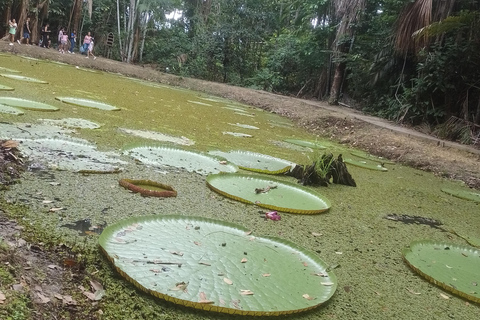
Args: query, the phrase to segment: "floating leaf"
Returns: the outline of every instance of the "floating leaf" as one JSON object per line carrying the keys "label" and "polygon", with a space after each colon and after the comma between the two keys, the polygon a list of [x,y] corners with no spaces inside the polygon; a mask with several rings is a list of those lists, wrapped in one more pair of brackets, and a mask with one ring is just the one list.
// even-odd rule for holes
{"label": "floating leaf", "polygon": [[55,111],[59,110],[59,108],[43,103],[29,100],[12,97],[0,97],[0,104],[8,105],[8,106],[20,108],[29,110],[44,111]]}
{"label": "floating leaf", "polygon": [[140,193],[142,196],[161,197],[176,197],[178,192],[171,187],[172,186],[167,185],[157,182],[149,180],[138,180],[126,179],[122,179],[118,181],[121,186],[134,192]]}
{"label": "floating leaf", "polygon": [[[428,280],[444,289],[474,302],[480,302],[480,293],[474,291],[473,283],[480,277],[480,251],[474,247],[460,246],[452,243],[448,243],[428,241],[417,241],[410,244],[410,247],[405,249],[403,252],[404,259],[409,266]],[[455,280],[455,284],[451,283]]]}
{"label": "floating leaf", "polygon": [[206,175],[210,173],[229,172],[235,172],[239,170],[236,166],[231,164],[223,165],[219,163],[220,159],[199,153],[178,149],[163,147],[137,147],[125,151],[125,153],[129,153],[134,158],[147,164],[160,167],[165,166],[169,166],[182,168],[190,172],[196,172],[200,174]]}
{"label": "floating leaf", "polygon": [[475,202],[480,203],[480,193],[468,190],[464,190],[443,188],[441,190],[446,193],[461,199],[474,201]]}
{"label": "floating leaf", "polygon": [[16,115],[23,115],[24,113],[23,111],[17,108],[2,104],[0,104],[0,113]]}
{"label": "floating leaf", "polygon": [[318,149],[320,150],[325,149],[327,148],[320,143],[315,141],[304,140],[294,139],[284,139],[285,142],[291,143],[297,145],[314,149]]}
{"label": "floating leaf", "polygon": [[65,103],[83,107],[91,108],[109,111],[116,111],[120,110],[120,108],[101,102],[100,102],[93,100],[79,98],[69,97],[58,97],[54,98]]}
{"label": "floating leaf", "polygon": [[[216,175],[211,175],[207,177],[207,185],[213,190],[225,196],[244,202],[257,205],[268,209],[287,212],[296,213],[311,214],[323,212],[329,209],[330,205],[329,201],[323,198],[318,194],[304,187],[294,184],[265,178],[257,175],[235,174],[218,174]],[[255,193],[254,190],[260,188],[264,188],[267,186],[278,186],[266,193]]]}
{"label": "floating leaf", "polygon": [[372,161],[383,164],[395,164],[395,162],[393,162],[387,159],[381,157],[377,157],[373,155],[367,153],[356,151],[351,151],[350,154],[363,159]]}
{"label": "floating leaf", "polygon": [[[311,274],[319,271],[327,274],[323,281],[337,282],[335,276],[326,271],[327,265],[319,259],[318,255],[304,250],[290,242],[281,239],[256,236],[255,241],[251,241],[246,229],[230,223],[203,218],[180,216],[157,215],[132,217],[105,228],[99,239],[100,246],[116,269],[137,287],[160,298],[176,303],[195,308],[232,314],[255,315],[280,315],[300,312],[315,308],[329,299],[336,289],[336,285],[326,287],[313,280]],[[144,227],[134,232],[127,232],[121,237],[123,243],[115,240],[117,234],[129,229],[135,223]],[[275,278],[260,276],[267,266],[275,267]],[[248,252],[248,262],[241,265],[238,253]],[[301,296],[306,292],[317,299],[309,301]],[[151,269],[160,270],[164,267],[169,267],[168,272],[153,273]],[[179,251],[180,247],[183,256],[172,255],[169,251]],[[195,239],[201,239],[202,247],[194,244]],[[295,274],[295,281],[276,281],[282,279],[290,279]],[[308,262],[308,267],[303,266],[297,259]],[[227,285],[224,278],[231,280],[233,285]],[[200,264],[203,258],[210,266]]]}
{"label": "floating leaf", "polygon": [[254,294],[251,290],[247,290],[244,289],[240,290],[240,294],[243,295],[254,295]]}
{"label": "floating leaf", "polygon": [[0,74],[0,76],[16,80],[28,82],[42,84],[48,84],[48,82],[46,81],[41,80],[33,78],[18,75],[6,74]]}
{"label": "floating leaf", "polygon": [[361,168],[377,171],[387,172],[389,170],[388,169],[379,164],[375,164],[369,163],[366,161],[359,161],[351,159],[344,159],[344,162]]}
{"label": "floating leaf", "polygon": [[315,298],[310,296],[307,294],[303,294],[302,297],[308,300],[314,300]]}
{"label": "floating leaf", "polygon": [[13,91],[14,89],[14,88],[3,85],[0,84],[0,91]]}
{"label": "floating leaf", "polygon": [[263,173],[270,174],[279,174],[284,173],[290,170],[295,164],[289,161],[258,153],[251,152],[245,151],[232,151],[228,152],[216,151],[210,151],[209,154],[225,158],[229,161],[236,164],[240,168],[246,170]]}

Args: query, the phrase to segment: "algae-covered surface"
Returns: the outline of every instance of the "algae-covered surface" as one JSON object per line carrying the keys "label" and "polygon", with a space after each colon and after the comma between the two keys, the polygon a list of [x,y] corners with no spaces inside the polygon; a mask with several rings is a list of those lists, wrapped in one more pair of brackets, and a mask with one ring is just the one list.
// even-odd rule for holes
{"label": "algae-covered surface", "polygon": [[[50,84],[21,83],[15,79],[3,78],[1,83],[16,89],[2,95],[37,101],[58,107],[58,111],[50,113],[30,110],[21,116],[1,114],[1,122],[12,129],[0,131],[0,139],[45,139],[58,136],[85,139],[100,152],[116,153],[124,171],[112,174],[82,174],[67,170],[55,170],[42,166],[35,166],[25,174],[21,182],[3,193],[2,197],[19,211],[19,222],[33,230],[38,242],[63,243],[84,255],[86,274],[104,284],[107,293],[97,304],[106,319],[228,319],[236,317],[181,307],[144,294],[117,274],[98,249],[96,233],[83,236],[76,231],[62,226],[84,219],[91,219],[92,224],[111,224],[128,217],[154,214],[196,216],[217,219],[238,224],[260,236],[273,236],[283,238],[317,254],[319,258],[331,265],[338,279],[338,289],[328,303],[306,313],[289,316],[295,319],[477,319],[480,307],[448,293],[426,281],[411,270],[402,259],[402,250],[415,240],[426,239],[466,244],[456,233],[479,239],[480,204],[457,198],[442,192],[442,188],[458,189],[465,188],[457,182],[444,180],[431,174],[397,164],[384,164],[389,172],[379,172],[346,165],[357,183],[357,188],[338,185],[312,189],[330,200],[332,207],[327,213],[319,215],[300,215],[281,213],[281,221],[266,220],[258,207],[240,203],[217,194],[206,187],[206,177],[174,166],[151,167],[121,153],[130,146],[151,145],[152,139],[127,133],[131,130],[156,133],[173,137],[184,137],[195,144],[182,147],[195,152],[241,150],[265,154],[297,163],[307,163],[314,152],[307,148],[291,148],[280,142],[286,139],[317,140],[303,129],[288,125],[281,117],[231,101],[227,101],[195,92],[140,82],[113,74],[88,72],[47,62],[42,63],[13,56],[1,55],[0,67],[10,67],[21,72],[24,76],[46,80]],[[178,190],[176,198],[150,198],[127,192],[117,182],[123,178],[159,181]],[[68,105],[54,99],[58,96],[69,96],[73,91],[79,98],[84,91],[86,98],[116,106],[121,110],[112,112]],[[47,119],[59,120],[69,118],[82,119],[103,125],[98,129],[78,128],[66,130],[49,124],[51,131],[36,131]],[[427,225],[405,224],[384,218],[391,214],[417,216],[439,220],[447,232]],[[253,136],[248,138],[223,133],[232,131],[232,122],[260,128],[255,130],[238,128]],[[339,145],[333,146],[333,154],[352,152]],[[292,177],[278,177],[289,182],[296,182]]]}

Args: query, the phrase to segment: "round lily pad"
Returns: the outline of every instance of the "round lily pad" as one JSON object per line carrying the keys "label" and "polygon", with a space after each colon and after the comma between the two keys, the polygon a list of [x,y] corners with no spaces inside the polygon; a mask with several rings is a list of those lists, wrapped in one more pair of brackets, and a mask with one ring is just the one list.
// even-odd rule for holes
{"label": "round lily pad", "polygon": [[138,180],[126,179],[122,179],[118,181],[121,186],[134,192],[139,193],[143,196],[160,197],[176,197],[177,193],[171,186],[150,180]]}
{"label": "round lily pad", "polygon": [[269,174],[279,174],[284,173],[290,170],[295,164],[289,161],[258,153],[251,152],[245,151],[232,151],[228,152],[216,151],[210,151],[209,153],[213,155],[222,157],[235,164],[241,169]]}
{"label": "round lily pad", "polygon": [[429,281],[445,289],[466,299],[480,303],[480,291],[479,287],[480,271],[480,251],[472,247],[465,246],[461,246],[451,243],[437,242],[426,240],[413,242],[410,246],[403,251],[403,255],[406,262],[409,266]]}
{"label": "round lily pad", "polygon": [[327,148],[320,143],[315,141],[293,139],[286,139],[283,141],[297,145],[314,149],[325,149]]}
{"label": "round lily pad", "polygon": [[0,67],[0,71],[3,72],[15,73],[19,73],[21,72],[13,69],[2,67]]}
{"label": "round lily pad", "polygon": [[466,200],[474,201],[480,203],[480,193],[467,190],[457,190],[453,189],[443,188],[442,191],[453,196]]}
{"label": "round lily pad", "polygon": [[227,197],[246,203],[252,204],[269,209],[293,213],[308,214],[314,214],[326,211],[331,207],[330,202],[319,194],[301,186],[291,183],[264,178],[260,176],[241,174],[216,174],[207,177],[207,185],[213,190]]}
{"label": "round lily pad", "polygon": [[3,85],[0,84],[0,91],[13,91],[14,89],[14,88]]}
{"label": "round lily pad", "polygon": [[4,104],[13,107],[24,108],[22,109],[41,111],[55,111],[59,110],[58,108],[44,103],[29,100],[12,97],[0,97],[0,104]]}
{"label": "round lily pad", "polygon": [[0,74],[1,76],[12,79],[22,81],[35,83],[44,84],[48,84],[48,82],[46,81],[41,80],[29,77],[22,76],[18,75],[8,74]]}
{"label": "round lily pad", "polygon": [[38,119],[40,120],[44,123],[69,128],[74,128],[93,129],[97,129],[101,127],[99,124],[90,121],[85,119],[77,118],[64,118],[62,119]]}
{"label": "round lily pad", "polygon": [[203,310],[243,315],[258,316],[266,315],[273,316],[296,313],[316,308],[332,297],[337,287],[337,279],[332,271],[327,271],[328,265],[314,254],[288,241],[276,238],[257,236],[240,226],[220,221],[197,217],[171,216],[162,216],[156,215],[130,218],[119,222],[104,229],[99,239],[100,246],[119,273],[140,289],[162,299],[178,304]]}
{"label": "round lily pad", "polygon": [[344,162],[361,168],[372,170],[385,172],[389,170],[380,164],[376,164],[369,163],[366,161],[359,161],[351,159],[344,159]]}
{"label": "round lily pad", "polygon": [[0,104],[0,113],[16,115],[22,115],[25,113],[21,110],[7,105],[1,104]]}
{"label": "round lily pad", "polygon": [[237,137],[249,138],[253,137],[252,135],[243,133],[233,132],[223,132],[224,135],[231,135]]}
{"label": "round lily pad", "polygon": [[353,151],[351,152],[350,152],[353,156],[368,160],[375,162],[386,164],[395,164],[395,162],[393,162],[387,159],[381,157],[377,157],[373,155],[367,153],[361,152]]}
{"label": "round lily pad", "polygon": [[56,99],[65,103],[83,107],[92,108],[103,110],[112,111],[117,111],[121,109],[105,103],[104,103],[92,100],[70,97],[57,97],[54,99]]}
{"label": "round lily pad", "polygon": [[190,172],[194,172],[205,175],[212,173],[227,172],[234,172],[238,171],[238,167],[215,157],[194,152],[178,149],[163,147],[138,147],[126,150],[125,153],[129,153],[133,157],[138,160],[147,164],[159,167],[168,166],[182,168]]}

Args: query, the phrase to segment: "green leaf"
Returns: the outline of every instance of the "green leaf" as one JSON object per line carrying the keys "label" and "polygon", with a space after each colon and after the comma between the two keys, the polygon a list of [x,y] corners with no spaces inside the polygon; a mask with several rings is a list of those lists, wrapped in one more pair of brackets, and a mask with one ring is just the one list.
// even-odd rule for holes
{"label": "green leaf", "polygon": [[190,172],[196,172],[205,175],[212,173],[227,172],[234,172],[238,171],[237,166],[228,163],[224,163],[222,160],[211,156],[189,151],[178,149],[163,147],[152,147],[146,146],[144,147],[137,147],[126,150],[125,153],[129,153],[133,157],[138,160],[147,164],[159,167],[168,166],[182,168]]}
{"label": "green leaf", "polygon": [[317,193],[310,190],[304,187],[290,183],[261,177],[257,175],[235,174],[216,174],[207,177],[207,185],[213,190],[223,195],[246,203],[255,204],[261,207],[285,212],[307,214],[313,214],[327,211],[330,207],[330,202]]}
{"label": "green leaf", "polygon": [[388,169],[379,164],[375,164],[369,163],[366,161],[359,161],[351,159],[344,159],[344,162],[361,168],[372,170],[385,172],[389,170]]}
{"label": "green leaf", "polygon": [[0,76],[1,76],[12,79],[22,81],[35,83],[44,84],[48,84],[48,82],[46,81],[41,80],[33,78],[18,75],[4,74],[0,74]]}
{"label": "green leaf", "polygon": [[474,201],[475,202],[480,203],[480,193],[467,190],[459,190],[444,188],[440,189],[446,193],[459,198],[466,200]]}
{"label": "green leaf", "polygon": [[353,152],[350,152],[353,156],[368,160],[375,162],[386,164],[395,164],[395,162],[390,161],[387,159],[381,157],[377,157],[373,155],[363,152],[351,151]]}
{"label": "green leaf", "polygon": [[255,236],[243,227],[220,221],[197,217],[171,216],[156,216],[131,217],[106,228],[98,239],[102,249],[119,273],[139,288],[159,298],[178,304],[204,310],[253,316],[290,314],[313,309],[330,299],[337,288],[337,280],[333,272],[327,271],[328,265],[311,252],[307,251],[288,241],[276,238]]}
{"label": "green leaf", "polygon": [[257,172],[269,174],[279,174],[284,173],[290,170],[295,164],[289,161],[258,153],[251,152],[245,151],[231,151],[227,152],[217,151],[211,151],[208,153],[217,156],[222,157],[233,163],[234,163],[242,169]]}
{"label": "green leaf", "polygon": [[17,73],[22,73],[19,71],[3,67],[0,67],[0,71],[2,72]]}
{"label": "green leaf", "polygon": [[43,103],[38,102],[29,100],[12,97],[0,97],[0,104],[4,104],[13,107],[17,107],[29,110],[44,111],[55,111],[59,110],[59,108]]}
{"label": "green leaf", "polygon": [[17,115],[23,115],[24,113],[22,110],[9,106],[1,104],[0,105],[0,113],[10,114]]}
{"label": "green leaf", "polygon": [[92,108],[103,110],[112,111],[117,111],[121,109],[114,106],[100,102],[92,100],[78,98],[70,97],[57,97],[54,99],[56,99],[65,103],[83,107]]}
{"label": "green leaf", "polygon": [[326,147],[315,141],[304,140],[292,139],[284,139],[285,142],[291,143],[297,145],[314,149],[326,149]]}
{"label": "green leaf", "polygon": [[0,85],[0,90],[3,91],[13,91],[14,89],[14,88],[3,85]]}
{"label": "green leaf", "polygon": [[406,248],[403,252],[404,259],[409,266],[429,281],[445,289],[466,299],[480,303],[480,251],[472,247],[465,246],[461,246],[451,243],[437,242],[427,240],[412,242],[409,248]]}

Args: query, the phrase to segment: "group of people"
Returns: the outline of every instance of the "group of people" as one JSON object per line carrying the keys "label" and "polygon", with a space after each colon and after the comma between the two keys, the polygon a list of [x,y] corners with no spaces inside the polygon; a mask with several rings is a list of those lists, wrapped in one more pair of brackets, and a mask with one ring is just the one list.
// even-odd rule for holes
{"label": "group of people", "polygon": [[[76,30],[73,30],[69,36],[64,27],[61,27],[58,35],[58,51],[63,54],[67,52],[73,55],[77,37]],[[89,31],[84,38],[82,47],[80,48],[80,52],[86,54],[86,58],[93,57],[94,61],[96,57],[93,53],[94,43],[94,39]],[[45,48],[50,48],[51,44],[49,24],[47,23],[41,28],[41,39],[39,45]],[[30,23],[30,18],[27,17],[24,24],[23,31],[23,37],[17,40],[20,45],[24,38],[26,41],[26,45],[30,45],[31,34]],[[15,36],[17,27],[18,27],[15,19],[9,20],[9,31],[10,45],[14,45]],[[70,49],[68,46],[68,40],[70,40]]]}

